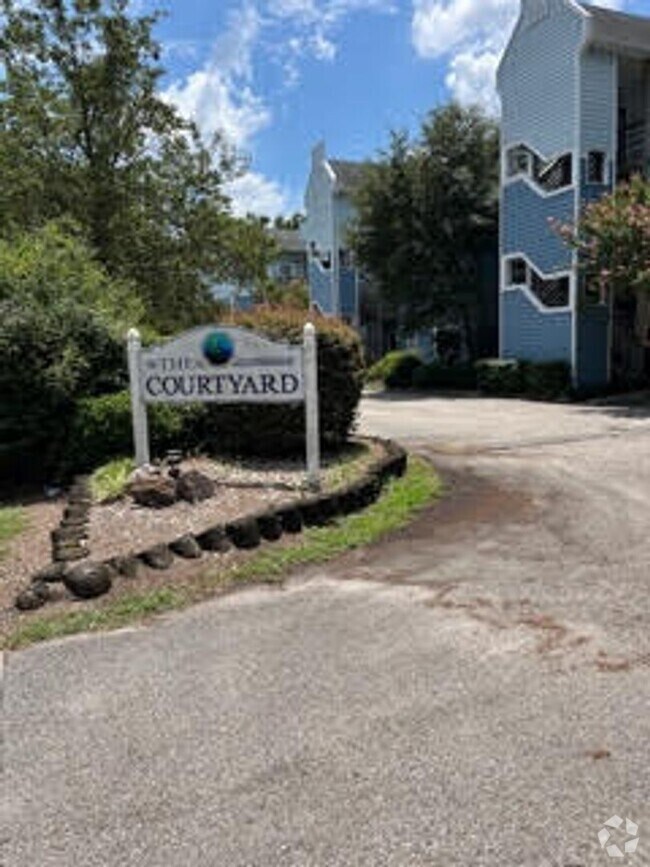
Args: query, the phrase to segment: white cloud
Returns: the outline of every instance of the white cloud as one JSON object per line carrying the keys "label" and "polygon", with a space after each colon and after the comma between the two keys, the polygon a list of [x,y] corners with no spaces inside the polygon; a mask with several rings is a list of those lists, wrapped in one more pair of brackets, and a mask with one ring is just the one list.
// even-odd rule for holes
{"label": "white cloud", "polygon": [[[184,116],[193,120],[206,138],[221,131],[228,141],[241,150],[254,152],[255,138],[274,121],[271,109],[256,87],[255,64],[258,52],[262,51],[279,62],[284,72],[284,87],[289,88],[299,83],[301,62],[308,57],[330,62],[336,58],[338,31],[347,17],[358,12],[394,12],[393,0],[241,0],[241,5],[231,12],[226,29],[216,41],[211,57],[204,65],[181,80],[173,82],[163,96],[176,105]],[[233,209],[238,213],[254,212],[275,215],[295,203],[277,183],[254,171],[250,171],[230,184],[229,192],[233,199]]]}
{"label": "white cloud", "polygon": [[289,212],[291,206],[289,194],[275,181],[267,178],[256,172],[250,171],[227,185],[226,192],[232,199],[234,213],[238,216],[244,216],[249,213],[265,215],[272,217]]}
{"label": "white cloud", "polygon": [[[495,74],[501,55],[518,16],[520,5],[519,0],[413,0],[412,40],[417,53],[424,58],[447,58],[448,69],[445,81],[454,98],[464,104],[479,103],[494,114],[499,110],[495,87]],[[624,6],[626,0],[597,0],[598,5],[617,8]]]}
{"label": "white cloud", "polygon": [[165,97],[176,105],[184,116],[193,120],[205,136],[209,137],[221,130],[231,143],[238,147],[245,147],[252,138],[270,123],[271,115],[268,108],[252,88],[252,55],[260,33],[261,22],[256,9],[250,5],[245,5],[230,16],[228,28],[216,41],[211,59],[202,68],[191,74],[183,81],[173,83],[165,93]]}

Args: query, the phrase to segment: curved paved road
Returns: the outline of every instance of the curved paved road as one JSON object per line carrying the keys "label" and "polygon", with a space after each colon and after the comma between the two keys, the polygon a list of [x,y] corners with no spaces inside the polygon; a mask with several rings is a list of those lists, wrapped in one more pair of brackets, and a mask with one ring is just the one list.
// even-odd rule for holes
{"label": "curved paved road", "polygon": [[[650,535],[650,416],[644,407],[569,407],[469,399],[366,399],[362,428],[397,437],[436,461],[449,486],[446,500],[393,540],[295,577],[284,591],[256,589],[196,607],[144,629],[55,643],[4,657],[4,862],[13,867],[192,867],[405,867],[411,865],[582,867],[612,863],[596,839],[603,822],[616,813],[639,822],[639,849],[623,863],[650,865]],[[612,841],[623,846],[627,838],[614,832]]]}

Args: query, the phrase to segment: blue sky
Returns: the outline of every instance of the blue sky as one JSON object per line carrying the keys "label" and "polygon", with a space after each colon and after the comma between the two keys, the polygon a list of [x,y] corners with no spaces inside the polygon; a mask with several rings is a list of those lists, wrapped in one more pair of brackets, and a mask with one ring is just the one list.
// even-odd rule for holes
{"label": "blue sky", "polygon": [[[492,112],[498,111],[494,90],[494,70],[519,8],[519,0],[216,0],[161,0],[167,16],[157,31],[166,51],[166,95],[208,135],[220,128],[250,159],[250,170],[231,189],[235,209],[273,215],[301,209],[312,144],[325,138],[329,155],[356,160],[370,156],[386,143],[389,129],[399,127],[415,128],[426,111],[454,97],[465,103],[479,102]],[[599,4],[650,15],[650,0],[600,0]],[[140,7],[161,6],[152,0],[140,0]]]}

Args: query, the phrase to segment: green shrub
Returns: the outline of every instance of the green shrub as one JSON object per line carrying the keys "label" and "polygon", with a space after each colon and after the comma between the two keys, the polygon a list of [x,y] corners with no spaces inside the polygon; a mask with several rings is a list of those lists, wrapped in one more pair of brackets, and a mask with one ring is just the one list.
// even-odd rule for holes
{"label": "green shrub", "polygon": [[518,360],[504,359],[484,359],[476,363],[477,382],[478,388],[482,393],[490,395],[517,395],[523,393],[523,380]]}
{"label": "green shrub", "polygon": [[539,399],[555,399],[569,393],[571,378],[570,366],[565,361],[532,362],[523,360],[505,359],[487,359],[477,362],[476,366],[478,389],[485,394],[509,396],[519,395]]}
{"label": "green shrub", "polygon": [[435,362],[417,367],[413,372],[412,379],[412,386],[417,389],[464,390],[475,390],[477,386],[477,374],[473,364],[460,364],[452,366],[445,366]]}
{"label": "green shrub", "polygon": [[412,377],[415,370],[424,364],[418,354],[411,350],[396,350],[388,353],[369,369],[365,378],[369,381],[380,381],[389,389],[409,388],[412,383]]}
{"label": "green shrub", "polygon": [[528,396],[540,399],[555,399],[567,395],[571,388],[571,369],[569,364],[563,361],[551,361],[547,362],[520,362],[522,372],[524,393]]}
{"label": "green shrub", "polygon": [[[338,449],[347,441],[353,429],[364,380],[364,362],[362,344],[357,332],[338,320],[317,316],[295,309],[259,309],[236,315],[233,325],[250,329],[273,340],[302,344],[304,323],[311,320],[315,326],[317,335],[320,421],[321,440],[324,447]],[[192,435],[210,451],[243,454],[278,455],[300,453],[305,449],[304,406],[263,404],[254,406],[205,404],[203,408],[203,424],[198,415]]]}
{"label": "green shrub", "polygon": [[126,363],[123,336],[126,324],[136,324],[143,309],[129,285],[110,279],[73,227],[51,224],[35,232],[16,235],[10,240],[0,240],[0,481],[36,480],[54,474],[66,448],[69,422],[78,398],[114,391],[126,384]]}
{"label": "green shrub", "polygon": [[[74,414],[68,441],[69,447],[65,461],[65,468],[68,473],[92,470],[115,459],[131,455],[134,450],[129,392],[125,390],[113,394],[83,399],[78,402]],[[163,457],[168,449],[191,449],[197,426],[203,421],[199,406],[187,405],[155,404],[148,407],[149,433],[152,457]]]}

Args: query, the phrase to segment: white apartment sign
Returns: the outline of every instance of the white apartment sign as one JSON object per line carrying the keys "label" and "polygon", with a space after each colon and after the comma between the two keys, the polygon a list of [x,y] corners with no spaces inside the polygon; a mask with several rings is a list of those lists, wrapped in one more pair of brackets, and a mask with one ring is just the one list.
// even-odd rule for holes
{"label": "white apartment sign", "polygon": [[136,462],[139,466],[150,462],[146,405],[152,403],[174,403],[201,402],[257,404],[262,403],[282,404],[304,402],[306,410],[308,474],[311,482],[317,485],[319,470],[318,426],[318,396],[315,329],[309,322],[304,328],[303,346],[273,342],[253,332],[240,328],[221,326],[205,326],[187,332],[161,345],[142,350],[139,332],[131,330],[128,336],[129,367]]}

